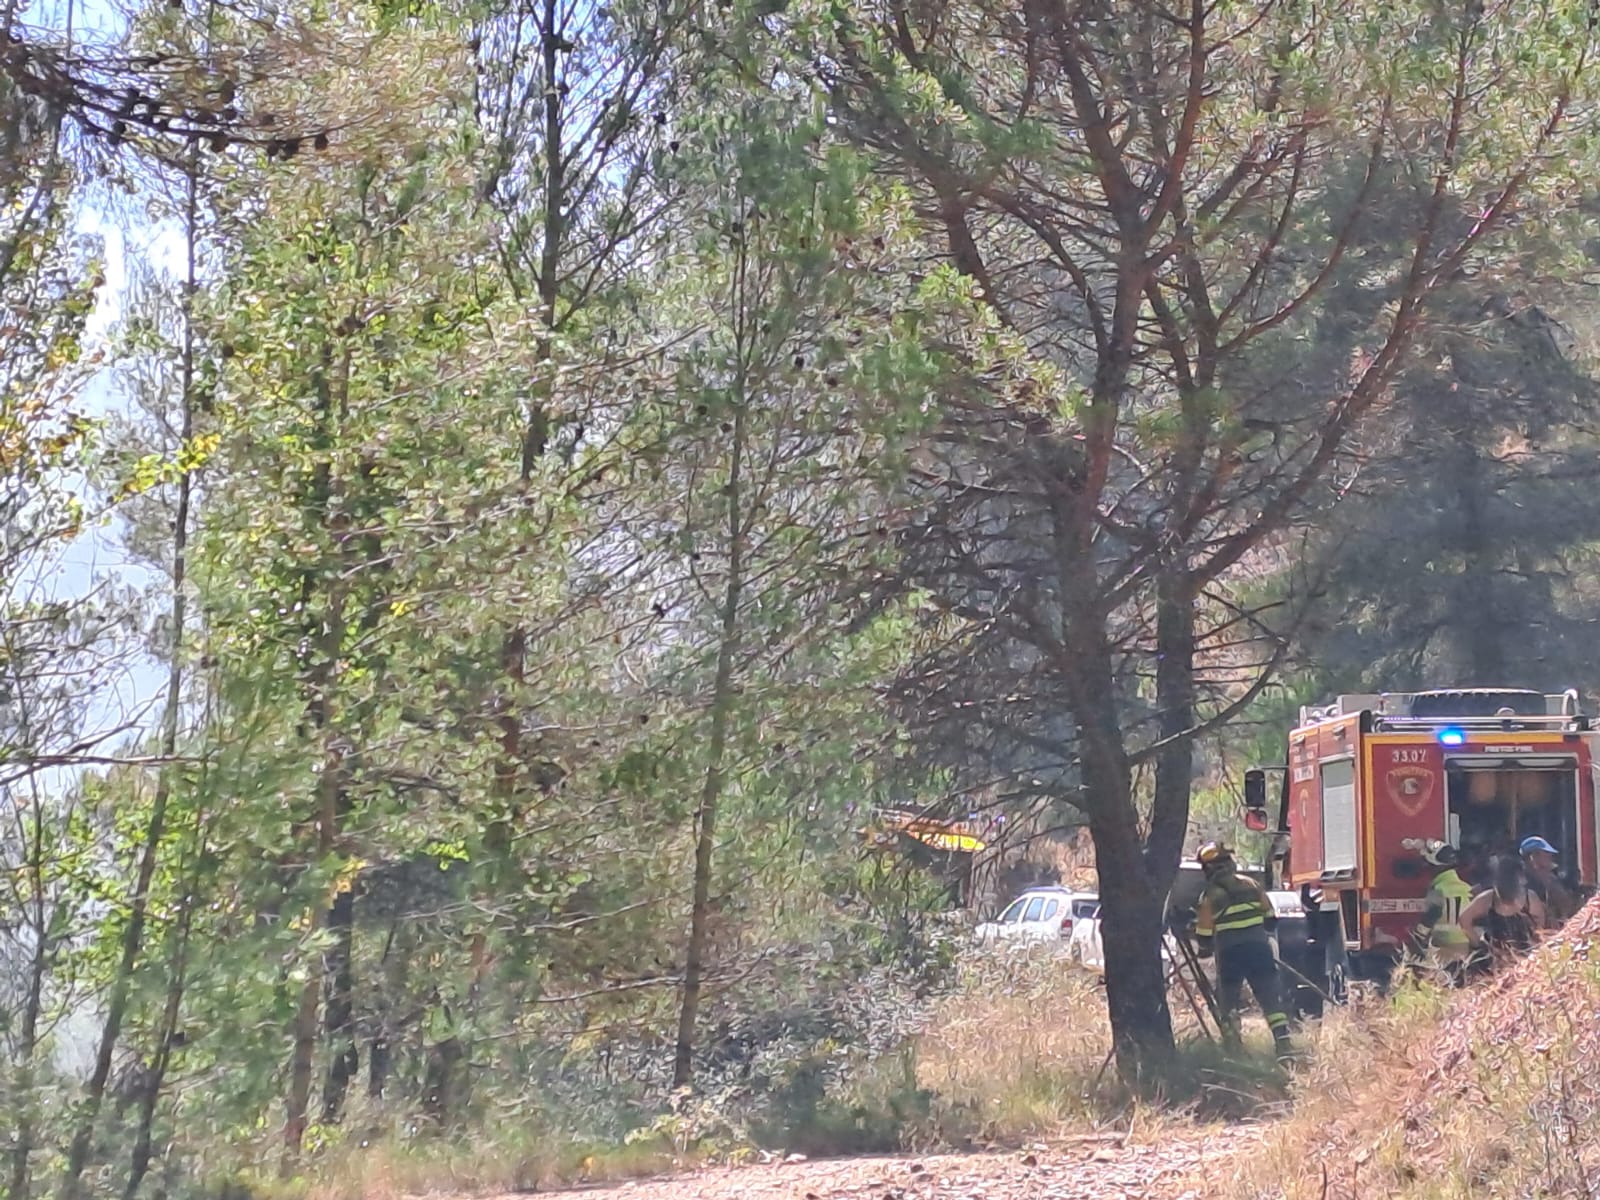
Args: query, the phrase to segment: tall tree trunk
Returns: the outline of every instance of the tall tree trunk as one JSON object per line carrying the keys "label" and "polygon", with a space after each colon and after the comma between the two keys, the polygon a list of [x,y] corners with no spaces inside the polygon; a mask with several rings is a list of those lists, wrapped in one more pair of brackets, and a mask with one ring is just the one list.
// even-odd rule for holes
{"label": "tall tree trunk", "polygon": [[1159,1076],[1175,1051],[1161,955],[1165,901],[1170,882],[1164,885],[1147,869],[1144,840],[1113,714],[1085,739],[1082,761],[1084,791],[1094,798],[1089,804],[1090,830],[1095,850],[1103,923],[1102,927],[1108,1009],[1119,1076],[1132,1085],[1142,1085]]}
{"label": "tall tree trunk", "polygon": [[[563,90],[557,83],[561,73],[560,48],[566,38],[559,0],[542,0],[540,19],[542,67],[545,86],[543,98],[545,152],[543,181],[545,197],[539,264],[534,282],[538,298],[538,339],[535,351],[536,375],[522,434],[519,483],[524,492],[530,487],[539,461],[548,447],[551,423],[549,408],[553,384],[549,368],[560,312],[561,267],[566,235],[567,149],[564,144]],[[502,761],[497,767],[499,789],[510,801],[520,775],[521,727],[515,704],[507,704],[500,718]],[[515,691],[524,683],[527,648],[527,631],[519,626],[507,632],[502,653],[502,666]]]}
{"label": "tall tree trunk", "polygon": [[[1081,780],[1080,804],[1088,817],[1099,879],[1107,1003],[1118,1074],[1133,1087],[1158,1076],[1171,1060],[1175,1047],[1161,955],[1164,910],[1177,855],[1163,878],[1151,873],[1117,696],[1114,662],[1090,539],[1084,535],[1084,516],[1070,488],[1057,490],[1052,517],[1056,582],[1063,604],[1060,672],[1076,731]],[[1057,467],[1059,479],[1073,479],[1075,467],[1070,460]]]}
{"label": "tall tree trunk", "polygon": [[1161,951],[1167,887],[1158,887],[1145,870],[1141,838],[1132,804],[1091,816],[1090,828],[1094,843],[1099,880],[1107,1001],[1118,1074],[1135,1088],[1157,1080],[1170,1063],[1175,1047]]}
{"label": "tall tree trunk", "polygon": [[673,1087],[687,1087],[692,1081],[696,1021],[701,1001],[708,937],[717,813],[724,786],[724,766],[730,710],[734,701],[733,669],[740,642],[740,606],[744,582],[741,474],[747,421],[744,398],[741,394],[734,416],[726,514],[729,549],[728,566],[720,617],[718,655],[712,696],[706,766],[695,822],[695,862],[690,927],[675,1049]]}
{"label": "tall tree trunk", "polygon": [[[284,1151],[281,1172],[286,1178],[292,1175],[298,1163],[307,1127],[315,1051],[317,1046],[319,1001],[324,985],[324,973],[311,969],[303,986],[293,1028],[294,1032],[284,1132]],[[325,736],[325,746],[320,784],[316,843],[319,861],[325,862],[335,846],[343,767],[341,753],[329,731]],[[337,600],[328,622],[331,628],[342,628]]]}
{"label": "tall tree trunk", "polygon": [[[8,1192],[8,1200],[29,1200],[33,1180],[32,1163],[37,1135],[36,1066],[45,984],[50,962],[49,907],[45,890],[46,845],[43,797],[37,790],[32,797],[32,832],[19,828],[20,837],[31,843],[27,872],[31,894],[28,898],[33,945],[27,968],[27,983],[15,1047],[17,1100]],[[49,148],[32,196],[10,223],[9,236],[0,239],[0,283],[6,282],[36,221],[44,224],[61,188],[61,113],[53,112],[40,135]],[[0,42],[8,42],[19,7],[18,0],[5,0],[0,6]],[[6,165],[0,162],[0,182],[8,183]],[[69,47],[72,10],[68,6]],[[33,738],[25,734],[24,742],[31,745]],[[24,712],[23,725],[31,723]]]}
{"label": "tall tree trunk", "polygon": [[[203,816],[196,814],[193,868],[187,875],[187,884],[180,902],[177,931],[173,937],[170,973],[158,1033],[158,1045],[140,1097],[140,1105],[124,1200],[135,1199],[147,1174],[153,1151],[154,1119],[180,1027],[194,909],[199,893],[205,835]],[[182,312],[183,329],[180,368],[183,443],[192,438],[195,406],[191,393],[195,369],[195,342],[193,324],[193,297],[197,290],[199,170],[198,148],[192,148],[187,162],[185,200],[186,263]],[[180,483],[180,500],[176,526],[174,626],[181,632],[182,562],[190,497],[187,472]],[[209,54],[215,4],[207,4],[206,43]],[[173,662],[175,671],[180,664],[175,646]],[[165,753],[170,756],[175,750],[175,742]]]}
{"label": "tall tree trunk", "polygon": [[387,1029],[386,1025],[375,1033],[370,1042],[368,1052],[367,1094],[370,1099],[380,1100],[384,1097],[390,1065],[391,1053]]}
{"label": "tall tree trunk", "polygon": [[377,1011],[368,1053],[367,1095],[373,1100],[381,1099],[385,1094],[391,1058],[390,1041],[394,1031],[393,1008],[402,992],[403,976],[400,968],[395,965],[398,960],[393,954],[400,922],[391,922],[377,969],[381,992],[376,1003]]}
{"label": "tall tree trunk", "polygon": [[[568,228],[568,172],[574,151],[565,146],[565,88],[562,84],[561,48],[568,39],[560,0],[540,0],[539,21],[543,78],[544,200],[539,259],[533,280],[538,299],[535,375],[522,428],[518,484],[526,504],[530,504],[534,475],[549,446],[552,422],[550,408],[554,385],[552,358],[560,315],[561,273]],[[507,693],[494,701],[501,753],[493,769],[499,807],[485,832],[485,848],[491,865],[486,879],[491,890],[509,886],[499,877],[512,868],[509,860],[523,774],[524,745],[520,697],[526,682],[529,631],[519,622],[506,631],[502,642],[501,663]],[[494,958],[485,931],[474,933],[469,947],[470,981],[465,1009],[469,1022],[475,1017]],[[516,279],[511,284],[523,295]]]}
{"label": "tall tree trunk", "polygon": [[326,971],[329,991],[326,1008],[325,1033],[332,1056],[324,1086],[321,1118],[324,1123],[333,1124],[340,1120],[349,1084],[359,1070],[359,1056],[353,1019],[353,930],[354,894],[347,888],[337,896],[327,915],[327,925],[337,940],[327,956]]}
{"label": "tall tree trunk", "polygon": [[1175,1047],[1161,954],[1165,900],[1171,881],[1156,878],[1149,869],[1115,693],[1112,657],[1103,639],[1096,638],[1092,605],[1081,609],[1070,642],[1076,650],[1069,676],[1071,708],[1078,728],[1083,795],[1099,878],[1108,1009],[1118,1074],[1133,1087],[1157,1078],[1172,1058]]}
{"label": "tall tree trunk", "polygon": [[[124,1200],[135,1200],[148,1171],[153,1152],[155,1115],[170,1065],[172,1053],[179,1037],[183,1001],[186,987],[188,956],[194,904],[199,890],[199,880],[192,877],[182,902],[178,929],[174,938],[169,980],[158,1032],[158,1047],[146,1076],[139,1100],[139,1109],[134,1142],[130,1157],[130,1168],[124,1191]],[[196,862],[203,857],[197,851]]]}
{"label": "tall tree trunk", "polygon": [[[312,471],[307,506],[336,541],[340,568],[332,582],[315,580],[308,574],[302,594],[308,605],[318,581],[326,584],[326,602],[312,650],[316,657],[306,696],[307,717],[320,740],[321,763],[316,798],[315,833],[310,866],[325,864],[336,848],[344,785],[344,749],[336,731],[336,694],[345,639],[345,591],[352,533],[346,515],[335,512],[335,485],[329,453]],[[286,1178],[295,1173],[307,1127],[324,971],[308,970],[301,992],[294,1023],[280,1173]],[[314,380],[320,449],[330,452],[348,400],[349,350],[345,352],[336,408],[332,347],[324,342]],[[313,929],[327,918],[320,908],[311,909]]]}
{"label": "tall tree trunk", "polygon": [[44,924],[35,925],[35,947],[28,966],[27,989],[18,1030],[15,1127],[8,1200],[29,1200],[32,1179],[31,1159],[35,1151],[36,1130],[34,1124],[36,1113],[34,1062],[37,1048],[48,948]]}
{"label": "tall tree trunk", "polygon": [[[135,883],[91,1073],[78,1112],[60,1189],[61,1200],[78,1200],[122,1027],[126,1018],[133,976],[143,947],[151,886],[155,875],[172,792],[172,768],[164,763],[160,768],[136,868]],[[180,472],[173,526],[171,629],[166,690],[158,751],[163,761],[175,757],[184,678],[183,642],[187,623],[187,537],[193,489],[193,472]],[[187,447],[194,437],[196,344],[192,303],[197,289],[198,149],[190,150],[185,201],[186,269],[181,305],[182,330],[179,368],[180,448]]]}
{"label": "tall tree trunk", "polygon": [[311,978],[302,985],[293,1028],[293,1039],[284,1131],[284,1150],[280,1173],[284,1178],[292,1177],[297,1166],[308,1124],[308,1108],[317,1030],[318,995],[321,982],[312,971]]}
{"label": "tall tree trunk", "polygon": [[[1085,786],[1095,798],[1090,824],[1099,872],[1108,1001],[1119,1074],[1135,1087],[1157,1081],[1175,1049],[1161,948],[1165,932],[1166,904],[1187,832],[1193,773],[1193,729],[1196,721],[1195,626],[1192,579],[1181,565],[1172,565],[1157,580],[1156,680],[1157,738],[1153,802],[1148,832],[1142,835],[1125,765],[1119,765],[1112,748],[1120,749],[1121,737],[1114,713],[1107,710],[1094,737],[1086,739]],[[1101,686],[1111,686],[1108,666]]]}
{"label": "tall tree trunk", "polygon": [[29,903],[33,947],[28,961],[26,990],[17,1035],[15,1123],[8,1200],[29,1200],[32,1182],[31,1159],[36,1150],[36,1063],[46,975],[51,954],[49,911],[45,893],[44,866],[47,851],[42,794],[33,797],[28,873],[31,892]]}

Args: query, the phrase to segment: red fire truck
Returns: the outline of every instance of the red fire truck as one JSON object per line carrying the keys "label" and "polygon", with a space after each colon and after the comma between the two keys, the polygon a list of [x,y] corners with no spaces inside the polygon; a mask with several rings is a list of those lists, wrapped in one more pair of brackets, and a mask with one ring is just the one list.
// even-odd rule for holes
{"label": "red fire truck", "polygon": [[[1342,695],[1327,704],[1304,707],[1288,741],[1288,764],[1246,772],[1246,826],[1275,833],[1273,862],[1281,887],[1300,888],[1325,943],[1330,977],[1348,972],[1354,978],[1386,978],[1422,909],[1431,874],[1419,854],[1429,840],[1448,840],[1469,862],[1516,851],[1521,839],[1536,833],[1560,848],[1562,873],[1574,890],[1589,891],[1597,883],[1597,738],[1574,690],[1556,695],[1507,688],[1474,688],[1405,693]],[[1283,772],[1276,830],[1267,811],[1266,770]]]}

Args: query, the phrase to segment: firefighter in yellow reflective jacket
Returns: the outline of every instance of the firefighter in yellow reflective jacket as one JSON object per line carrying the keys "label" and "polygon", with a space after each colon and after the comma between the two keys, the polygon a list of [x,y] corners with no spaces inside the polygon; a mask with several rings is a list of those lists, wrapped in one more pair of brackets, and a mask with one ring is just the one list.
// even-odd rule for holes
{"label": "firefighter in yellow reflective jacket", "polygon": [[1267,895],[1256,882],[1239,874],[1230,850],[1214,842],[1204,845],[1197,854],[1207,881],[1197,911],[1195,930],[1200,956],[1216,955],[1218,995],[1225,1040],[1236,1045],[1239,1040],[1239,1017],[1243,985],[1248,982],[1274,1036],[1279,1058],[1293,1056],[1289,1017],[1285,1009],[1278,965],[1269,937],[1269,930],[1276,925],[1276,916]]}
{"label": "firefighter in yellow reflective jacket", "polygon": [[1424,915],[1413,931],[1415,948],[1420,955],[1438,965],[1458,987],[1463,981],[1465,963],[1470,951],[1469,940],[1460,923],[1462,911],[1472,902],[1472,888],[1457,871],[1459,856],[1454,846],[1444,842],[1429,842],[1422,851],[1422,858],[1437,871],[1426,895]]}

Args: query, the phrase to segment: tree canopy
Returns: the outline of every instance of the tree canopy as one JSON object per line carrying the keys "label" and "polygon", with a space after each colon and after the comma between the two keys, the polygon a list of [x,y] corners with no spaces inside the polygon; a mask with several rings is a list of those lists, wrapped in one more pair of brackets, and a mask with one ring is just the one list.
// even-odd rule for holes
{"label": "tree canopy", "polygon": [[[1593,19],[1588,5],[1041,0],[792,0],[233,5],[211,0],[139,8],[113,41],[13,3],[0,20],[0,1015],[3,1196],[165,1193],[236,1171],[298,1173],[318,1155],[392,1129],[422,1141],[504,1121],[613,1137],[678,1127],[693,1096],[729,1120],[756,1091],[814,1105],[847,1049],[895,1042],[852,1007],[866,993],[925,993],[948,960],[949,881],[884,848],[917,817],[965,822],[1003,858],[1020,838],[1086,825],[1099,872],[1114,1048],[1125,1079],[1146,1082],[1173,1051],[1159,939],[1197,788],[1223,795],[1238,749],[1310,688],[1522,681],[1595,690],[1594,332],[1584,302],[1594,232]],[[85,231],[117,208],[179,253],[145,263],[128,237],[118,271]],[[110,543],[151,568],[138,592],[81,564]],[[105,715],[131,677],[143,708],[126,721]],[[760,1057],[785,1036],[807,1044],[783,1065]]]}

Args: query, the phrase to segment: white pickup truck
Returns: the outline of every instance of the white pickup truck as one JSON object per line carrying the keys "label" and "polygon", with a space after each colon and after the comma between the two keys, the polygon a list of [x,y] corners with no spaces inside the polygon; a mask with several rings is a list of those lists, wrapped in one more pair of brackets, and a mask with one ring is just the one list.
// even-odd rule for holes
{"label": "white pickup truck", "polygon": [[1023,892],[993,920],[979,925],[974,932],[979,943],[1021,942],[1066,942],[1085,919],[1098,911],[1098,897],[1095,893],[1076,891],[1062,887],[1037,887]]}
{"label": "white pickup truck", "polygon": [[[1104,954],[1102,941],[1100,912],[1098,904],[1090,916],[1075,923],[1069,943],[1069,956],[1090,970],[1099,973],[1104,973]],[[1270,891],[1267,895],[1279,920],[1280,933],[1287,922],[1304,922],[1304,912],[1298,893],[1285,891]],[[1163,937],[1163,962],[1171,962],[1177,953],[1175,939],[1170,932]],[[1274,935],[1274,948],[1277,953],[1277,935]]]}

